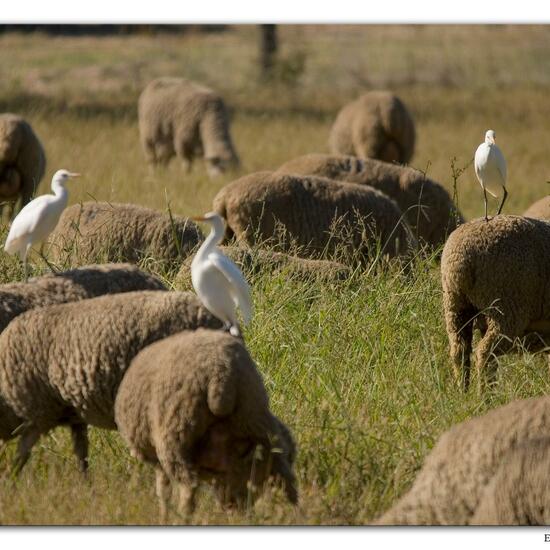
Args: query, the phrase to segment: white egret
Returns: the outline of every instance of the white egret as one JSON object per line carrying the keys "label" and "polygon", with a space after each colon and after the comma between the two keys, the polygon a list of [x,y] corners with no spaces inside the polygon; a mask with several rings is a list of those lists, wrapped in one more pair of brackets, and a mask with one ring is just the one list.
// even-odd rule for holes
{"label": "white egret", "polygon": [[475,172],[484,192],[485,212],[485,220],[488,221],[487,210],[487,192],[496,198],[500,192],[501,186],[503,190],[503,198],[498,210],[497,215],[501,213],[503,206],[508,194],[505,186],[506,182],[507,172],[506,162],[500,149],[496,144],[495,139],[496,135],[493,130],[488,130],[485,135],[485,141],[479,145],[475,153],[474,162]]}
{"label": "white egret", "polygon": [[223,322],[233,336],[240,336],[240,330],[236,310],[240,308],[245,325],[251,321],[253,309],[249,285],[239,269],[217,246],[223,238],[225,227],[223,218],[213,211],[201,217],[192,217],[196,221],[207,222],[212,226],[212,230],[196,254],[191,265],[191,276],[193,286],[198,296],[206,308]]}
{"label": "white egret", "polygon": [[25,281],[27,280],[27,256],[30,249],[35,245],[43,243],[56,226],[68,200],[68,192],[64,185],[69,178],[80,176],[63,169],[57,171],[52,178],[51,188],[54,193],[40,196],[29,202],[24,207],[14,219],[11,225],[4,247],[5,252],[12,254],[18,254],[24,265]]}

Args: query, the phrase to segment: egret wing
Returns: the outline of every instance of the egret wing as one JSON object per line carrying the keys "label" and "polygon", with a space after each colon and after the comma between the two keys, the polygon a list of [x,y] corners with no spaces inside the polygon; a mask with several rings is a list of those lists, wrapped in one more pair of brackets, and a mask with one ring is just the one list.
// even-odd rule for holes
{"label": "egret wing", "polygon": [[502,185],[504,186],[506,182],[507,176],[507,169],[506,162],[500,148],[494,147],[495,160],[498,171],[502,179]]}
{"label": "egret wing", "polygon": [[236,300],[238,306],[241,310],[245,324],[249,323],[252,317],[253,309],[251,297],[250,288],[244,276],[237,266],[228,258],[220,252],[216,251],[209,254],[208,258],[211,263],[221,272],[231,285],[233,295]]}
{"label": "egret wing", "polygon": [[9,252],[14,244],[16,248],[18,243],[23,238],[33,233],[36,229],[40,222],[48,214],[48,207],[50,203],[49,196],[45,195],[37,198],[26,205],[19,213],[12,222],[5,244],[5,250]]}

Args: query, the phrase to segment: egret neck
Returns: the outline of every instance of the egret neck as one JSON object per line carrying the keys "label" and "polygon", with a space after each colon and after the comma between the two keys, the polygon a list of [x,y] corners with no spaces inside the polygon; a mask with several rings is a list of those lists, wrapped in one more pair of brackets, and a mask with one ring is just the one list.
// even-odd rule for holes
{"label": "egret neck", "polygon": [[212,230],[197,253],[193,261],[193,263],[201,261],[207,257],[222,240],[225,232],[224,221],[220,216],[214,216],[211,218],[206,217],[202,218],[194,218],[194,219],[207,222],[212,225]]}
{"label": "egret neck", "polygon": [[63,209],[66,207],[68,200],[68,192],[64,184],[67,178],[63,175],[59,175],[61,176],[54,177],[51,184],[51,188],[57,200],[56,201],[60,208]]}

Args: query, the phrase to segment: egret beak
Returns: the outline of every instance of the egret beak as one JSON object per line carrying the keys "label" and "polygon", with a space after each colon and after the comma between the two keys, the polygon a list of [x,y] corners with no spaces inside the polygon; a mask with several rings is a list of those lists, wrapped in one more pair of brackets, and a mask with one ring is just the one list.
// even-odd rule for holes
{"label": "egret beak", "polygon": [[207,221],[205,217],[203,216],[192,216],[190,219],[194,221],[201,222]]}
{"label": "egret beak", "polygon": [[79,173],[69,173],[69,175],[68,173],[69,177],[79,177],[82,175]]}

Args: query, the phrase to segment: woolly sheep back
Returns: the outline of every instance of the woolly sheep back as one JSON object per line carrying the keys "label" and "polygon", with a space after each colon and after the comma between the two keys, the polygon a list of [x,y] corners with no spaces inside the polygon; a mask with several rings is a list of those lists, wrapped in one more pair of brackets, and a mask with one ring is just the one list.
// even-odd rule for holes
{"label": "woolly sheep back", "polygon": [[[550,224],[543,221],[517,216],[506,216],[500,215],[487,222],[480,218],[460,226],[451,234],[445,245],[441,260],[441,272],[443,292],[443,304],[451,357],[456,375],[463,378],[464,388],[468,388],[469,383],[474,319],[481,313],[487,323],[487,329],[476,350],[476,366],[481,377],[481,370],[489,381],[494,381],[496,363],[492,355],[506,352],[515,338],[522,337],[534,332],[541,336],[550,334]],[[537,337],[531,339],[535,345]]]}
{"label": "woolly sheep back", "polygon": [[114,401],[119,384],[132,359],[142,348],[159,339],[183,330],[195,329],[199,327],[221,328],[221,322],[212,316],[192,293],[156,291],[138,291],[93,298],[77,302],[34,309],[16,317],[0,335],[0,392],[15,414],[26,421],[26,428],[20,439],[19,463],[26,461],[33,443],[43,434],[57,425],[67,424],[82,429],[87,424],[114,430]]}
{"label": "woolly sheep back", "polygon": [[202,239],[202,233],[196,224],[189,219],[178,216],[172,216],[155,210],[132,204],[97,202],[84,202],[65,209],[55,229],[50,236],[51,252],[54,261],[87,263],[95,261],[99,258],[105,261],[122,261],[137,263],[142,260],[151,257],[164,268],[173,268],[189,255]]}
{"label": "woolly sheep back", "polygon": [[17,202],[18,197],[21,197],[21,208],[30,201],[44,175],[46,164],[46,156],[42,145],[29,123],[20,116],[9,113],[2,113],[0,117],[0,200]]}
{"label": "woolly sheep back", "polygon": [[373,158],[389,162],[408,163],[414,154],[415,139],[415,130],[413,118],[403,102],[396,96],[388,91],[370,91],[343,107],[338,114],[330,132],[329,141],[329,148],[331,153]]}
{"label": "woolly sheep back", "polygon": [[379,190],[395,201],[404,214],[413,233],[420,243],[425,243],[434,248],[443,244],[448,236],[456,227],[464,222],[464,218],[443,186],[427,177],[421,172],[412,168],[388,163],[369,158],[363,159],[352,156],[320,154],[309,154],[284,163],[277,171],[281,173],[311,175],[325,177],[335,180],[367,185]]}
{"label": "woolly sheep back", "polygon": [[224,171],[228,165],[238,165],[239,161],[232,142],[229,129],[229,118],[222,98],[211,89],[182,78],[162,77],[150,82],[143,91],[138,101],[139,130],[142,145],[148,163],[165,164],[175,155],[179,157],[185,169],[189,169],[196,154],[202,152],[210,175],[213,176]]}
{"label": "woolly sheep back", "polygon": [[[121,383],[115,403],[115,419],[120,432],[135,456],[156,466],[157,474],[184,486],[189,494],[185,507],[192,509],[195,488],[200,480],[215,481],[217,494],[223,503],[243,504],[248,494],[247,484],[250,479],[259,489],[268,477],[271,461],[273,465],[272,474],[279,476],[284,483],[287,494],[292,501],[296,500],[295,480],[292,471],[295,449],[290,433],[269,410],[269,402],[260,374],[242,342],[224,332],[201,329],[192,332],[186,331],[161,340],[145,348],[136,356]],[[257,444],[264,447],[263,459],[254,450]],[[271,454],[272,447],[279,447],[283,452]],[[165,503],[161,502],[161,516],[165,510]]]}
{"label": "woolly sheep back", "polygon": [[531,440],[548,437],[550,422],[550,397],[543,397],[518,400],[492,410],[484,415],[457,424],[443,434],[427,457],[410,490],[384,514],[375,523],[386,525],[466,525],[471,523],[484,491],[499,468],[506,453]]}
{"label": "woolly sheep back", "polygon": [[532,204],[523,214],[526,217],[540,219],[550,221],[550,196],[545,196]]}
{"label": "woolly sheep back", "polygon": [[[267,243],[282,252],[287,252],[297,246],[301,257],[317,257],[324,253],[332,257],[343,248],[346,256],[363,259],[373,255],[373,246],[379,237],[385,255],[391,257],[407,255],[416,244],[395,202],[382,193],[370,187],[347,183],[342,183],[320,177],[290,175],[273,172],[258,172],[241,178],[228,184],[220,190],[214,199],[213,209],[227,220],[226,240],[234,235],[238,241],[248,244]],[[334,235],[335,223],[342,219],[336,228],[338,235]],[[279,225],[285,234],[280,235]]]}

